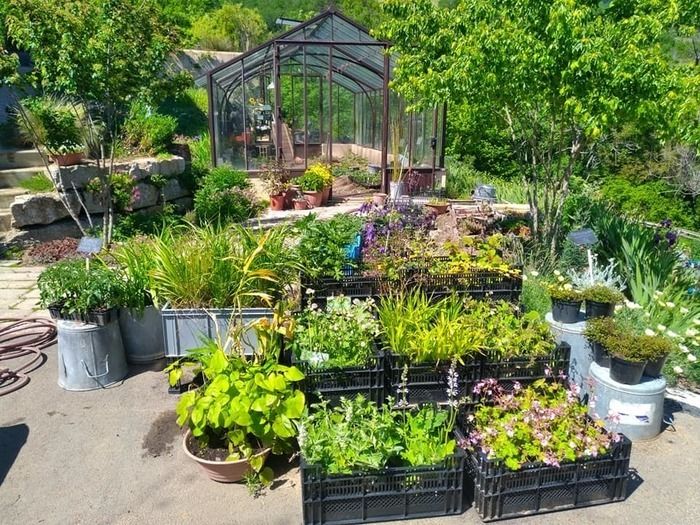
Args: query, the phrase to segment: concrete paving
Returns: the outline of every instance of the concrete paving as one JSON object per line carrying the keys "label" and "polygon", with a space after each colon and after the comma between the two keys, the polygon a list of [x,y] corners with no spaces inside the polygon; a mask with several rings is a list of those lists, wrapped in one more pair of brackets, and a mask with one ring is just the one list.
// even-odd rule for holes
{"label": "concrete paving", "polygon": [[[159,369],[132,368],[130,377],[116,387],[90,392],[67,392],[58,387],[55,348],[46,349],[47,362],[31,373],[31,383],[16,392],[0,398],[0,524],[108,524],[169,525],[194,523],[210,525],[295,525],[301,523],[301,490],[297,465],[278,458],[273,465],[280,476],[273,489],[254,500],[244,486],[220,484],[207,480],[184,455],[173,409],[178,397],[167,393],[165,378]],[[634,444],[631,465],[638,475],[625,502],[511,521],[526,524],[700,524],[700,459],[700,418],[670,402],[667,407],[675,418],[674,429],[669,429],[653,442]],[[411,521],[418,525],[457,525],[481,523],[473,508],[461,516]]]}
{"label": "concrete paving", "polygon": [[39,292],[36,283],[38,277],[45,267],[38,266],[19,266],[16,262],[4,261],[0,267],[0,318],[15,317],[24,317],[36,312],[40,315],[44,315],[38,309]]}

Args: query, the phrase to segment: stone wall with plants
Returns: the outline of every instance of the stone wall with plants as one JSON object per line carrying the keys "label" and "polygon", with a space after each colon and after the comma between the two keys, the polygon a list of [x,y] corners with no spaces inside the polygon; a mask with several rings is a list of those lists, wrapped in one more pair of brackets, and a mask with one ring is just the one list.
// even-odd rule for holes
{"label": "stone wall with plants", "polygon": [[[179,156],[170,156],[166,158],[147,157],[116,163],[112,182],[114,199],[121,212],[126,213],[160,208],[168,202],[183,210],[192,206],[192,192],[185,180],[186,163],[184,158]],[[78,165],[53,168],[52,177],[56,183],[57,192],[28,194],[17,197],[10,207],[13,229],[32,229],[64,222],[70,215],[60,197],[64,197],[73,212],[82,216],[103,214],[104,204],[100,199],[99,168],[93,163],[83,163]]]}

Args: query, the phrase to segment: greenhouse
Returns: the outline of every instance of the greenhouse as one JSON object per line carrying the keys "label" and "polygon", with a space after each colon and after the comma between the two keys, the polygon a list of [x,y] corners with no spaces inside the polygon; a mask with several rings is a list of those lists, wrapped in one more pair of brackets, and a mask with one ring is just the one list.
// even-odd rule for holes
{"label": "greenhouse", "polygon": [[208,75],[212,158],[215,165],[227,164],[254,174],[270,159],[282,160],[289,171],[301,173],[316,159],[330,163],[348,155],[361,156],[384,175],[383,184],[387,188],[390,172],[411,171],[433,174],[444,166],[444,136],[445,108],[441,107],[419,113],[406,113],[404,101],[388,89],[394,62],[388,52],[391,44],[373,39],[368,31],[335,10],[329,10],[213,70]]}

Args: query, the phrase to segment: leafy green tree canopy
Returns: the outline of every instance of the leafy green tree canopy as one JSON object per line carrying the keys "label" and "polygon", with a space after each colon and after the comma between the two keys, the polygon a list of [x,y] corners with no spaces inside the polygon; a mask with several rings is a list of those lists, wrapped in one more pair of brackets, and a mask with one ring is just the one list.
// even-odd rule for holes
{"label": "leafy green tree canopy", "polygon": [[399,56],[392,86],[417,107],[446,101],[454,107],[467,103],[498,117],[503,128],[509,134],[528,188],[535,236],[556,250],[563,203],[569,189],[569,181],[587,148],[591,147],[603,134],[629,121],[668,137],[674,136],[700,145],[700,68],[674,62],[663,50],[663,41],[669,30],[689,35],[697,24],[698,0],[612,0],[606,4],[595,0],[461,0],[454,9],[436,7],[430,0],[387,0],[383,5],[391,19],[379,29],[382,36],[392,41]]}
{"label": "leafy green tree canopy", "polygon": [[247,51],[264,41],[267,36],[267,27],[261,15],[257,10],[244,7],[240,4],[225,4],[221,8],[206,14],[194,22],[191,30],[193,41],[202,48],[207,49],[226,51]]}

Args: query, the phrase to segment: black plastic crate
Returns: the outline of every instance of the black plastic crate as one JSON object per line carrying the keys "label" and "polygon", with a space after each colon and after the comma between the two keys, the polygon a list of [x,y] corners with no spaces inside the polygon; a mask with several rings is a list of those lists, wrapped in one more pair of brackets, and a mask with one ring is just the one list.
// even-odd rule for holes
{"label": "black plastic crate", "polygon": [[[407,390],[406,399],[409,404],[420,404],[427,403],[446,404],[448,400],[447,393],[447,376],[451,365],[450,361],[418,363],[411,363],[409,356],[388,353],[387,358],[387,396],[392,396],[397,403],[402,396],[396,392],[402,385],[402,375],[407,365],[407,380],[405,386]],[[474,358],[470,360],[464,360],[464,364],[457,363],[456,369],[459,376],[459,398],[469,397],[475,382],[480,379],[481,363],[479,358]]]}
{"label": "black plastic crate", "polygon": [[534,464],[515,471],[508,470],[500,461],[488,459],[483,453],[470,454],[468,462],[474,478],[475,508],[483,521],[493,521],[620,501],[626,499],[631,449],[631,443],[624,435],[621,441],[614,444],[608,454],[594,458],[588,458],[564,464],[559,467]]}
{"label": "black plastic crate", "polygon": [[539,379],[546,378],[546,370],[550,369],[553,375],[557,376],[561,371],[568,376],[571,348],[567,342],[560,342],[550,354],[541,357],[529,358],[525,357],[506,360],[499,360],[488,354],[482,358],[482,368],[480,374],[480,379],[494,378],[498,380],[500,385],[509,391],[516,380],[524,386],[530,384]]}
{"label": "black plastic crate", "polygon": [[302,457],[301,464],[303,518],[304,525],[344,525],[426,517],[433,517],[462,514],[463,510],[466,454],[459,448],[456,453],[439,465],[416,467],[392,467],[376,472],[362,472],[350,474],[327,474],[318,466],[307,464]]}
{"label": "black plastic crate", "polygon": [[362,367],[330,368],[318,368],[306,362],[298,360],[292,353],[291,362],[304,373],[305,377],[299,384],[299,388],[307,395],[307,404],[317,401],[321,398],[328,400],[330,405],[334,406],[338,404],[341,397],[351,398],[361,394],[378,405],[383,404],[385,391],[385,360],[384,353],[377,351],[366,366]]}

